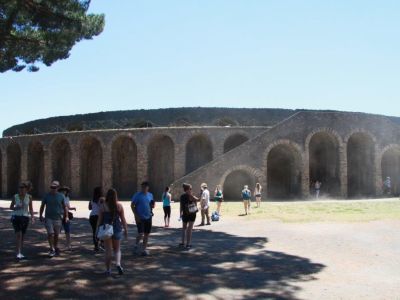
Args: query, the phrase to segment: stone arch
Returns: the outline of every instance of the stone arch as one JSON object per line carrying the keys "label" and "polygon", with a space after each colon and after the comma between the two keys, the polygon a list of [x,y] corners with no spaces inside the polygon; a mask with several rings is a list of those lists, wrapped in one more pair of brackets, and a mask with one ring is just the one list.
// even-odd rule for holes
{"label": "stone arch", "polygon": [[385,147],[381,153],[380,157],[381,157],[382,183],[387,177],[391,177],[392,187],[391,194],[396,196],[400,195],[400,145],[390,145]]}
{"label": "stone arch", "polygon": [[131,197],[137,189],[137,146],[134,140],[130,136],[124,135],[120,135],[113,141],[112,146],[112,175],[113,187],[117,190],[120,197]]}
{"label": "stone arch", "polygon": [[54,180],[58,180],[61,184],[61,185],[65,185],[71,187],[71,159],[72,155],[71,148],[69,141],[65,138],[58,138],[51,143],[52,170],[52,175]]}
{"label": "stone arch", "polygon": [[239,133],[237,133],[230,136],[225,140],[224,145],[224,153],[225,153],[235,148],[240,145],[249,140],[249,139],[246,135]]}
{"label": "stone arch", "polygon": [[0,198],[3,197],[3,151],[0,147]]}
{"label": "stone arch", "polygon": [[147,147],[148,165],[148,177],[150,184],[151,190],[156,200],[160,199],[162,194],[165,187],[170,185],[175,179],[174,173],[175,161],[175,146],[173,140],[169,136],[165,135],[159,135],[152,138],[149,143]]}
{"label": "stone arch", "polygon": [[190,173],[204,165],[213,160],[213,146],[211,140],[207,136],[202,134],[198,134],[190,138],[186,145],[186,174]]}
{"label": "stone arch", "polygon": [[266,157],[267,173],[267,194],[268,198],[277,199],[293,199],[301,196],[302,192],[302,172],[303,164],[300,146],[288,140],[281,140],[272,144],[268,149]]}
{"label": "stone arch", "polygon": [[348,193],[349,197],[356,197],[375,196],[375,140],[372,135],[365,131],[358,131],[353,133],[346,138],[347,144],[347,162],[348,184]]}
{"label": "stone arch", "polygon": [[7,148],[7,189],[9,197],[13,196],[18,190],[18,185],[21,179],[21,148],[19,144],[13,141]]}
{"label": "stone arch", "polygon": [[308,155],[309,167],[309,180],[310,188],[312,183],[318,180],[322,183],[322,192],[330,196],[338,196],[341,194],[340,179],[340,149],[342,146],[341,138],[337,132],[329,128],[321,128],[313,131],[306,139],[306,147]]}
{"label": "stone arch", "polygon": [[240,165],[231,168],[225,172],[221,179],[220,185],[223,187],[223,191],[225,200],[241,200],[241,191],[244,185],[248,185],[253,192],[256,182],[263,182],[263,177],[261,171],[245,165]]}
{"label": "stone arch", "polygon": [[38,141],[34,141],[29,144],[28,149],[27,172],[28,178],[32,183],[33,187],[32,194],[35,197],[39,197],[43,196],[45,192],[44,163],[44,152],[43,145]]}
{"label": "stone arch", "polygon": [[81,195],[85,197],[90,197],[94,188],[102,185],[102,176],[103,178],[102,169],[103,152],[102,143],[95,137],[91,136],[87,136],[81,140],[80,147],[81,186]]}

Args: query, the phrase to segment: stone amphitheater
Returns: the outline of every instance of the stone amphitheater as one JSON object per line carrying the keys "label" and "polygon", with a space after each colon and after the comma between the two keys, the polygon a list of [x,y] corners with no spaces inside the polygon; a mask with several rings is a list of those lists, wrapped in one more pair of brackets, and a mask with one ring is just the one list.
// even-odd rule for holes
{"label": "stone amphitheater", "polygon": [[305,112],[299,112],[271,126],[199,126],[93,130],[72,132],[11,136],[0,139],[1,197],[9,197],[16,192],[20,180],[30,180],[33,184],[35,197],[41,198],[51,180],[58,180],[64,185],[71,186],[73,196],[77,198],[89,198],[94,186],[116,187],[121,198],[128,198],[136,191],[142,181],[148,180],[155,194],[158,198],[165,186],[172,185],[174,198],[181,192],[181,185],[184,181],[197,186],[206,181],[212,191],[219,183],[223,188],[226,199],[239,199],[242,186],[247,183],[252,189],[258,181],[264,188],[264,197],[271,199],[305,199],[310,197],[310,182],[317,180],[322,181],[322,192],[326,197],[339,198],[364,198],[382,195],[382,180],[388,176],[392,178],[394,194],[400,193],[400,126],[387,117],[357,113],[333,112]]}

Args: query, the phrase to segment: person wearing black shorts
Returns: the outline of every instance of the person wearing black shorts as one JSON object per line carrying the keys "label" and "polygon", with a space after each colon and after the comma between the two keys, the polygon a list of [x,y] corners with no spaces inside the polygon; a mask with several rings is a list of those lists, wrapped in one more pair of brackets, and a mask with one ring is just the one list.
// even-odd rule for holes
{"label": "person wearing black shorts", "polygon": [[184,194],[181,195],[180,200],[180,213],[182,221],[182,240],[180,246],[184,247],[186,241],[186,249],[190,250],[191,246],[193,226],[196,219],[196,215],[198,210],[194,209],[197,208],[197,203],[199,199],[192,194],[192,185],[184,183],[183,186]]}
{"label": "person wearing black shorts", "polygon": [[138,252],[139,248],[140,241],[143,240],[142,250],[141,255],[145,256],[149,255],[149,251],[147,250],[148,240],[151,232],[152,224],[152,218],[153,214],[152,210],[155,206],[153,195],[149,191],[149,183],[144,181],[141,185],[141,191],[136,193],[132,198],[131,207],[132,211],[134,215],[138,231],[138,234],[136,238],[136,242],[134,252]]}
{"label": "person wearing black shorts", "polygon": [[34,221],[34,215],[33,210],[32,197],[27,193],[28,187],[25,183],[21,183],[19,187],[19,192],[13,198],[11,203],[10,208],[13,212],[11,221],[15,232],[16,238],[16,254],[17,259],[24,259],[25,257],[22,253],[23,244],[25,235],[30,221],[30,219],[33,225]]}

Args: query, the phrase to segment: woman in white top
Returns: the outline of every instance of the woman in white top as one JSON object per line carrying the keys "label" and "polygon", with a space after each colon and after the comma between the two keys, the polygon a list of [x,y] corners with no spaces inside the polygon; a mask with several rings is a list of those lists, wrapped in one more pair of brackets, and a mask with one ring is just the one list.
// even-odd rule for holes
{"label": "woman in white top", "polygon": [[[89,221],[91,225],[92,229],[93,241],[94,247],[94,251],[97,252],[99,251],[99,241],[96,235],[98,218],[100,213],[100,208],[101,208],[103,203],[104,203],[103,191],[102,187],[99,186],[94,189],[93,196],[92,200],[89,203],[89,207],[88,207],[91,212],[90,211]],[[103,250],[104,248],[102,242],[100,246]]]}
{"label": "woman in white top", "polygon": [[24,240],[24,236],[27,230],[29,223],[29,216],[33,225],[34,221],[34,215],[33,211],[32,198],[27,192],[28,187],[25,183],[21,183],[19,187],[19,192],[13,198],[10,207],[11,210],[13,210],[12,215],[12,222],[14,229],[16,237],[16,245],[17,259],[24,259],[25,257],[22,253],[23,244]]}
{"label": "woman in white top", "polygon": [[255,197],[257,206],[257,208],[259,208],[261,203],[262,191],[262,187],[260,183],[256,183],[256,186],[254,192]]}

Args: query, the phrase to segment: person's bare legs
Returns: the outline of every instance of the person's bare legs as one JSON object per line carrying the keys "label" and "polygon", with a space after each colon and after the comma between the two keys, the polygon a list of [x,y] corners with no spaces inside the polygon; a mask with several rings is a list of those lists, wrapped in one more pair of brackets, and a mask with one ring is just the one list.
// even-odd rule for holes
{"label": "person's bare legs", "polygon": [[220,214],[221,206],[222,202],[218,201],[217,204],[217,211],[220,216]]}
{"label": "person's bare legs", "polygon": [[256,197],[257,205],[258,208],[260,208],[261,201],[261,197]]}
{"label": "person's bare legs", "polygon": [[192,234],[194,223],[195,222],[190,222],[188,223],[187,232],[187,236],[186,241],[187,239],[187,245],[191,245],[192,238]]}
{"label": "person's bare legs", "polygon": [[182,243],[180,243],[184,245],[185,243],[187,228],[188,223],[184,222],[182,224],[182,241],[181,239]]}
{"label": "person's bare legs", "polygon": [[248,204],[246,200],[243,201],[245,212],[246,216],[248,212]]}
{"label": "person's bare legs", "polygon": [[121,255],[120,244],[120,240],[112,240],[112,246],[115,258],[116,267],[117,266],[121,266]]}
{"label": "person's bare legs", "polygon": [[48,234],[48,242],[51,250],[52,250],[56,249],[54,247],[54,234]]}
{"label": "person's bare legs", "polygon": [[106,271],[110,272],[111,270],[112,252],[113,246],[112,239],[108,239],[104,241],[105,253],[105,261]]}
{"label": "person's bare legs", "polygon": [[54,226],[54,249],[58,249],[58,243],[59,239],[60,227],[58,226]]}

